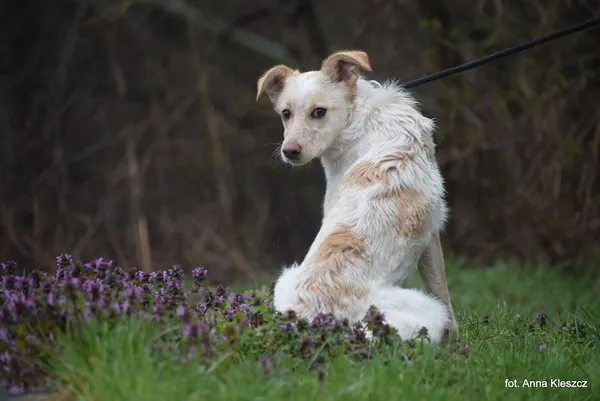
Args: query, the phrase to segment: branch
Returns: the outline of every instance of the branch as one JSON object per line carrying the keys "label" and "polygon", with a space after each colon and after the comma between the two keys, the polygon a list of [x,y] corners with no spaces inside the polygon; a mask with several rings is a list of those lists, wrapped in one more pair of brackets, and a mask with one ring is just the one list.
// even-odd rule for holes
{"label": "branch", "polygon": [[289,51],[287,47],[279,43],[263,37],[248,30],[241,28],[237,28],[230,23],[214,18],[210,20],[204,17],[196,8],[192,7],[184,1],[180,0],[142,0],[138,3],[144,3],[156,6],[163,10],[167,11],[183,19],[196,24],[203,29],[221,37],[225,36],[229,38],[234,42],[277,63],[283,63],[295,67],[299,67],[299,62]]}
{"label": "branch", "polygon": [[324,33],[322,25],[319,20],[315,8],[315,3],[311,0],[304,0],[299,2],[295,12],[299,18],[304,18],[308,26],[308,30],[310,37],[311,43],[320,59],[324,59],[328,56],[329,52],[325,33]]}

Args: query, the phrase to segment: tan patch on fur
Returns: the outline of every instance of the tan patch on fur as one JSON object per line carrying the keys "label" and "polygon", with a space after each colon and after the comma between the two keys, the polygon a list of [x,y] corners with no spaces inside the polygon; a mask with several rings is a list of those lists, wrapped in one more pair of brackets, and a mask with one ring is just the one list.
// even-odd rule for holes
{"label": "tan patch on fur", "polygon": [[387,155],[383,157],[380,161],[380,163],[394,163],[401,164],[406,162],[409,160],[409,156],[406,154],[390,154],[392,155]]}
{"label": "tan patch on fur", "polygon": [[408,156],[403,154],[386,156],[377,162],[366,162],[360,163],[355,166],[346,174],[342,180],[342,185],[350,186],[367,187],[381,183],[384,184],[389,184],[388,174],[390,170],[398,168],[403,164],[409,160]]}
{"label": "tan patch on fur", "polygon": [[366,249],[364,242],[353,232],[349,226],[345,225],[341,225],[338,229],[326,237],[315,255],[315,263],[329,263],[335,271],[340,271],[347,260],[352,254],[359,255],[365,254]]}
{"label": "tan patch on fur", "polygon": [[333,313],[334,308],[344,309],[345,305],[353,300],[364,300],[368,295],[367,289],[363,286],[355,284],[351,285],[346,281],[341,279],[340,277],[333,277],[332,279],[333,283],[325,283],[313,281],[307,285],[306,290],[319,298],[324,308],[324,313]]}
{"label": "tan patch on fur", "polygon": [[397,207],[397,218],[396,229],[399,235],[406,237],[419,237],[424,235],[427,226],[429,209],[427,200],[421,190],[410,188],[400,188],[393,191],[393,199]]}
{"label": "tan patch on fur", "polygon": [[343,307],[342,304],[350,298],[364,299],[367,295],[367,290],[363,287],[355,284],[350,284],[343,278],[342,274],[345,268],[356,258],[364,258],[368,257],[366,246],[363,240],[356,235],[348,225],[341,225],[338,229],[327,236],[316,253],[313,260],[315,264],[319,265],[324,264],[332,283],[323,283],[317,279],[313,281],[307,286],[307,290],[315,294],[323,300],[324,304],[331,307],[336,306]]}
{"label": "tan patch on fur", "polygon": [[384,172],[379,164],[367,162],[363,162],[356,165],[343,177],[342,182],[343,185],[363,187],[371,186],[381,182],[384,180]]}
{"label": "tan patch on fur", "polygon": [[407,154],[392,154],[384,157],[376,162],[370,162],[360,163],[353,167],[343,178],[341,185],[365,188],[380,184],[384,186],[382,191],[375,196],[375,201],[386,200],[392,200],[397,206],[397,215],[395,227],[399,235],[407,237],[416,237],[424,235],[428,218],[428,203],[422,191],[414,188],[402,188],[395,186],[390,180],[390,172],[401,167],[410,160]]}

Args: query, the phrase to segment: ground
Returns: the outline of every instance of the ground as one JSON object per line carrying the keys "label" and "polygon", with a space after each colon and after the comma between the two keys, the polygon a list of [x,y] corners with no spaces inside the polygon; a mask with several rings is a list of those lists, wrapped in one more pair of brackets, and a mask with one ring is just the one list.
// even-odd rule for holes
{"label": "ground", "polygon": [[[299,358],[289,349],[296,349],[300,339],[290,335],[288,345],[279,337],[279,345],[269,351],[269,359],[263,356],[267,348],[256,334],[247,342],[242,338],[235,351],[224,348],[207,363],[194,360],[183,362],[164,353],[150,351],[159,336],[169,336],[169,330],[143,319],[122,319],[117,325],[109,327],[98,322],[95,328],[81,334],[61,337],[47,368],[64,392],[51,400],[73,400],[77,399],[161,401],[166,400],[328,400],[402,399],[419,400],[591,400],[600,399],[600,312],[600,283],[590,278],[564,275],[556,269],[512,267],[500,265],[485,269],[469,269],[457,263],[448,263],[448,282],[456,310],[461,336],[459,345],[451,350],[419,343],[409,345],[393,343],[378,348],[359,357],[336,353],[324,355],[328,339],[308,358]],[[526,380],[532,382],[539,387],[527,387]],[[569,384],[583,387],[554,387]],[[410,285],[420,285],[416,277]],[[78,399],[69,389],[81,394]]]}

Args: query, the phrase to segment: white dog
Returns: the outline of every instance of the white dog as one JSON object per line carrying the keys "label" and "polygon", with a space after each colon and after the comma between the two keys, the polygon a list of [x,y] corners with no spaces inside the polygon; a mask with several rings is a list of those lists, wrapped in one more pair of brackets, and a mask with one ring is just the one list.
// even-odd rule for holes
{"label": "white dog", "polygon": [[[419,112],[416,102],[405,90],[393,83],[381,84],[363,79],[358,68],[371,71],[367,54],[360,51],[341,51],[333,54],[324,60],[320,70],[301,73],[283,65],[274,66],[258,80],[257,101],[264,92],[268,95],[282,120],[284,128],[284,139],[281,150],[283,160],[294,166],[303,165],[316,158],[321,159],[327,181],[322,226],[302,263],[284,269],[274,288],[274,304],[278,311],[294,310],[300,318],[310,319],[319,313],[331,313],[338,318],[359,321],[363,319],[370,305],[375,305],[404,340],[413,338],[422,328],[426,328],[433,344],[444,341],[444,332],[457,335],[457,328],[448,293],[439,237],[447,216],[443,179],[435,160],[433,137],[434,123]],[[427,293],[399,287],[418,265]]]}

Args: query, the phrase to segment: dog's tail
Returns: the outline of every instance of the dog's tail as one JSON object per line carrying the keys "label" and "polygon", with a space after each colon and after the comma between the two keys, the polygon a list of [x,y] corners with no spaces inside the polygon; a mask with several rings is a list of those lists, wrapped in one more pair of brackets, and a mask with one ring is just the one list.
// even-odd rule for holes
{"label": "dog's tail", "polygon": [[387,287],[378,291],[375,300],[374,305],[383,313],[388,324],[396,329],[403,340],[408,340],[416,337],[424,327],[432,343],[439,343],[442,339],[445,329],[450,317],[448,311],[443,303],[421,291],[414,289],[409,289],[397,287]]}

